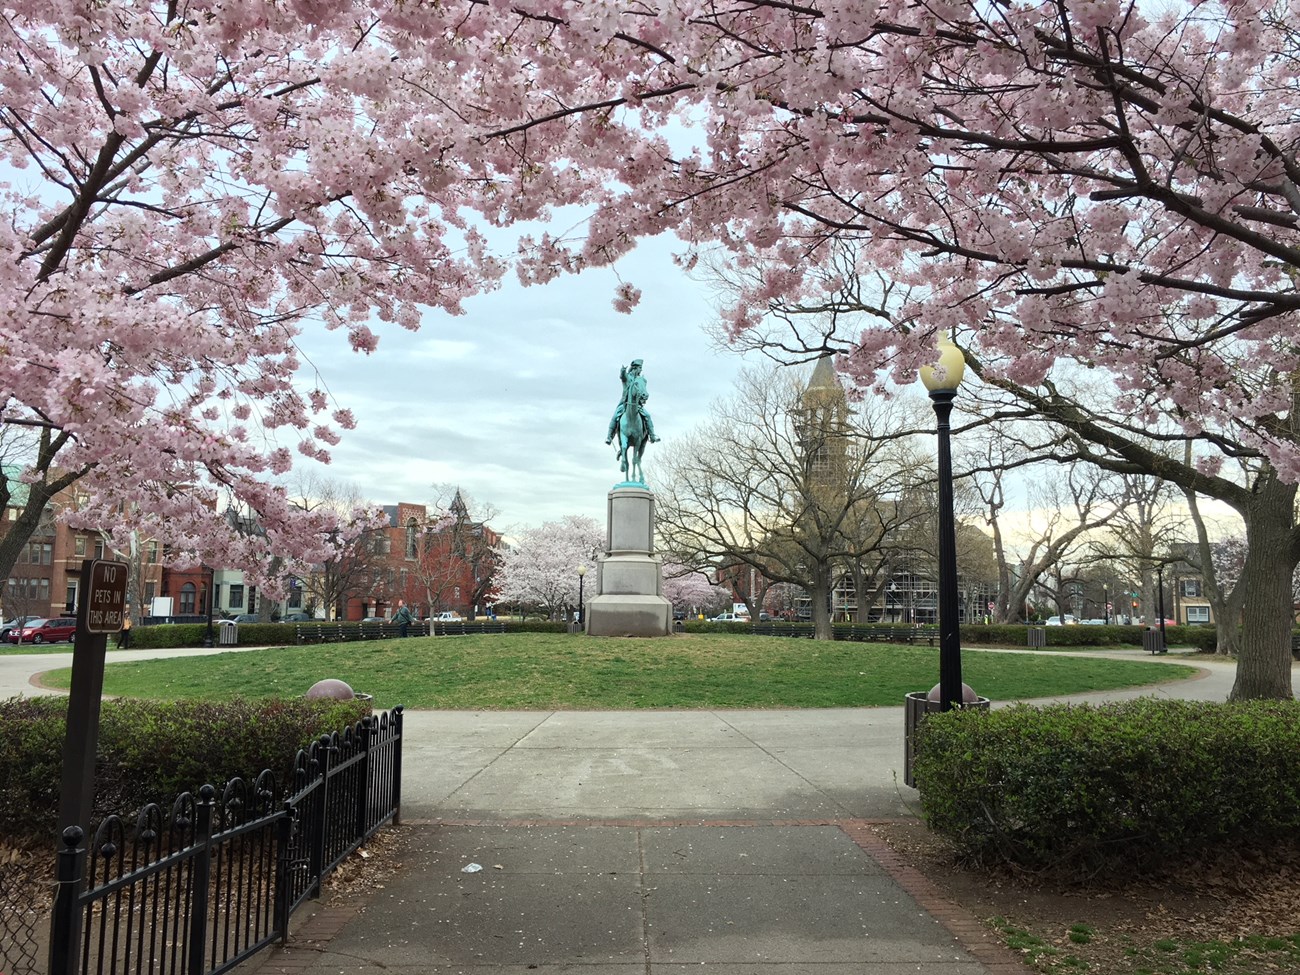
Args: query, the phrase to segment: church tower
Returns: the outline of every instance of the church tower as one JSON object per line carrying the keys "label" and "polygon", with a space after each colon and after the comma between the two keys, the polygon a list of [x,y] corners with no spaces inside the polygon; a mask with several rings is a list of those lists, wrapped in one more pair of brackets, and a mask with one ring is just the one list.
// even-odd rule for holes
{"label": "church tower", "polygon": [[845,390],[833,367],[831,355],[823,355],[817,362],[796,408],[794,422],[806,476],[811,480],[821,480],[843,471],[850,440],[849,407]]}

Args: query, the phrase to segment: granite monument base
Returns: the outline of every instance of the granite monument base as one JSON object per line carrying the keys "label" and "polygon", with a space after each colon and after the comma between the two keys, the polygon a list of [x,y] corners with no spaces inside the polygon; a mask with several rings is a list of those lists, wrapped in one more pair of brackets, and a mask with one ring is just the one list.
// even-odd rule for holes
{"label": "granite monument base", "polygon": [[662,594],[662,568],[660,560],[653,552],[654,498],[649,490],[638,484],[623,484],[615,487],[608,496],[607,554],[597,562],[597,593],[587,605],[584,615],[588,635],[643,637],[671,636],[673,632],[671,603]]}

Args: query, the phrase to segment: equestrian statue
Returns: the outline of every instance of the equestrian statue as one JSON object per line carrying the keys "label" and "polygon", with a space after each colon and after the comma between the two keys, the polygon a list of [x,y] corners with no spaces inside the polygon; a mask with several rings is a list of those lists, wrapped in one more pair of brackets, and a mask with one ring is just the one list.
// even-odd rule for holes
{"label": "equestrian statue", "polygon": [[616,457],[620,462],[620,468],[628,482],[643,484],[642,457],[647,443],[658,442],[660,438],[655,434],[652,419],[645,406],[649,394],[646,381],[642,374],[643,359],[634,359],[629,367],[620,367],[620,379],[624,388],[622,398],[611,419],[605,444],[612,443],[617,433],[619,446]]}

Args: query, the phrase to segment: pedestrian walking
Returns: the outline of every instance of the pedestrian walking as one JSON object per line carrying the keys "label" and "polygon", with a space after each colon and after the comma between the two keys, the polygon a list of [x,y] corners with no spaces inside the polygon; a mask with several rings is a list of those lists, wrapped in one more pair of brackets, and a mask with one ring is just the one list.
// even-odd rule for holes
{"label": "pedestrian walking", "polygon": [[131,614],[131,605],[127,603],[124,610],[121,629],[118,634],[117,643],[117,649],[129,649],[131,641],[131,629],[132,625]]}
{"label": "pedestrian walking", "polygon": [[413,617],[409,609],[403,601],[399,600],[398,607],[393,617],[393,621],[399,626],[399,636],[405,638],[408,634],[408,629]]}

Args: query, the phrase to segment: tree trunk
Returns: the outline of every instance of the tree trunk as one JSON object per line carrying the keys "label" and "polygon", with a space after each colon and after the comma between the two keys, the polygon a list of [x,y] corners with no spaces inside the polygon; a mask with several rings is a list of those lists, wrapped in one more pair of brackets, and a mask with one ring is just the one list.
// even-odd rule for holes
{"label": "tree trunk", "polygon": [[810,591],[811,603],[811,617],[814,627],[814,639],[821,640],[834,640],[832,623],[828,606],[828,598],[830,591],[830,582],[829,575],[818,572],[813,577],[813,585]]}
{"label": "tree trunk", "polygon": [[1215,615],[1216,639],[1216,655],[1236,657],[1240,655],[1240,622],[1242,615],[1244,589],[1238,584],[1227,597],[1211,601],[1212,610]]}
{"label": "tree trunk", "polygon": [[1247,555],[1237,589],[1242,593],[1242,625],[1236,679],[1230,696],[1231,700],[1292,698],[1290,644],[1294,615],[1292,577],[1297,563],[1293,541],[1296,486],[1282,483],[1271,473],[1259,478],[1245,512]]}

